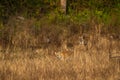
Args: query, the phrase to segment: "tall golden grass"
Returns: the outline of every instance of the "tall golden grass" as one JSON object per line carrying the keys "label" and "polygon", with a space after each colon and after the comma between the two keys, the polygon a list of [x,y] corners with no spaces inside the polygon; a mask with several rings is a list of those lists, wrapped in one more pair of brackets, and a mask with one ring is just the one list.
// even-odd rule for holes
{"label": "tall golden grass", "polygon": [[[120,43],[114,40],[110,40],[106,38],[100,37],[97,43],[96,42],[96,46],[93,46],[89,49],[83,49],[81,45],[78,45],[74,46],[74,56],[69,58],[71,58],[71,59],[67,61],[62,61],[58,59],[55,55],[48,55],[48,53],[47,49],[42,49],[36,53],[34,50],[30,51],[30,50],[25,51],[21,51],[9,53],[0,53],[0,79],[3,80],[119,80],[120,78],[120,61],[112,56],[109,55],[117,52],[120,52],[119,50],[120,50],[118,46],[115,45]],[[51,50],[53,49],[51,48],[50,48]]]}
{"label": "tall golden grass", "polygon": [[[73,29],[76,30],[72,32],[73,27],[72,26],[70,30],[66,27],[51,26],[47,26],[47,28],[45,24],[38,26],[45,26],[43,27],[35,27],[35,29],[39,32],[35,32],[34,29],[31,29],[31,25],[33,27],[31,20],[27,20],[29,21],[24,21],[19,23],[18,25],[17,21],[15,25],[6,25],[9,26],[17,26],[14,33],[14,35],[12,30],[10,29],[11,32],[5,32],[7,35],[11,35],[8,38],[9,42],[9,45],[4,47],[0,49],[0,80],[120,80],[120,40],[115,39],[111,35],[109,39],[107,36],[105,36],[101,35],[101,25],[102,24],[93,26],[94,28],[90,33],[84,34],[85,33],[81,34],[80,33],[79,30]],[[61,51],[63,43],[65,40],[70,44],[66,46],[69,48],[67,52],[69,53],[69,50],[73,50],[72,51],[73,56],[69,57],[70,59],[66,60],[62,60],[58,59],[55,53]],[[84,35],[85,37],[85,41],[87,41],[87,45],[80,45],[79,42],[79,37],[80,35]],[[71,44],[72,46],[69,45]]]}

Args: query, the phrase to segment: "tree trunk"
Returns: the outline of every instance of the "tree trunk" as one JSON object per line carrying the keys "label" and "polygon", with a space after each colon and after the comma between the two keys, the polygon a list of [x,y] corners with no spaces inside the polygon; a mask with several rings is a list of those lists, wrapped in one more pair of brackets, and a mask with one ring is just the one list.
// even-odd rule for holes
{"label": "tree trunk", "polygon": [[61,0],[61,9],[62,13],[65,13],[66,15],[67,9],[67,0]]}

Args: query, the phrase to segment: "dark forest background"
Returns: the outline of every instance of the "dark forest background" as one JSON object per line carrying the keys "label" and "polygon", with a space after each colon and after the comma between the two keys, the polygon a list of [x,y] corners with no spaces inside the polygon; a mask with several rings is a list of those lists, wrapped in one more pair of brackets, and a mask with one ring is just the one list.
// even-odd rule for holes
{"label": "dark forest background", "polygon": [[[115,39],[119,39],[120,37],[120,0],[68,0],[67,3],[67,14],[63,14],[60,9],[60,0],[0,0],[0,39],[2,43],[6,45],[7,44],[14,45],[14,46],[19,44],[19,45],[23,46],[24,42],[23,43],[22,38],[18,38],[17,36],[26,37],[24,38],[26,41],[26,45],[30,44],[30,42],[32,46],[34,41],[35,42],[34,45],[40,44],[44,43],[46,39],[43,38],[43,36],[47,36],[44,38],[51,38],[51,43],[57,45],[55,44],[59,44],[60,40],[60,37],[59,39],[58,35],[62,36],[64,35],[64,38],[68,38],[77,34],[85,34],[83,33],[92,34],[97,34],[99,30],[100,35],[105,36],[112,35]],[[66,33],[64,34],[64,30],[66,30]],[[37,39],[36,41],[33,39]],[[17,41],[16,43],[14,42]]]}

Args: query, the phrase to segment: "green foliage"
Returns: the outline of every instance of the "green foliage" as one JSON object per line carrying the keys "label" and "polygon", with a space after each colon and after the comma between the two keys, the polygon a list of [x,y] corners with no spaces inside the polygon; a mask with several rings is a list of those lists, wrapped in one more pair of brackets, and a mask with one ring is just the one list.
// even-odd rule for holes
{"label": "green foliage", "polygon": [[[34,16],[39,15],[42,13],[44,13],[55,10],[57,8],[59,8],[60,2],[60,0],[0,0],[0,9],[1,11],[0,16],[3,15],[3,16],[7,16],[20,13],[25,13],[30,16]],[[68,0],[68,6],[69,12],[72,8],[73,11],[77,11],[78,12],[82,10],[87,8],[88,9],[107,11],[111,10],[112,8],[119,7],[120,5],[120,0],[114,0],[116,1],[112,0]]]}
{"label": "green foliage", "polygon": [[[89,22],[89,21],[93,19],[97,22],[100,23],[104,23],[106,26],[104,28],[106,31],[107,29],[111,32],[116,33],[115,31],[120,32],[118,31],[117,31],[119,27],[120,23],[120,0],[67,0],[68,2],[68,14],[66,15],[61,13],[60,10],[60,0],[0,0],[0,20],[1,24],[2,24],[8,20],[9,16],[17,15],[21,15],[25,17],[31,18],[34,17],[38,19],[38,20],[42,18],[43,19],[35,23],[35,29],[37,30],[41,29],[41,26],[45,24],[63,24],[65,25],[73,23],[74,24],[85,24]],[[116,27],[114,29],[114,26],[118,26]],[[111,25],[112,27],[112,28],[110,27]],[[0,28],[1,30],[1,26]]]}
{"label": "green foliage", "polygon": [[88,19],[89,21],[90,15],[90,11],[86,9],[85,10],[78,12],[78,15],[77,13],[75,17],[73,14],[73,18],[74,17],[72,21],[78,22],[79,23],[83,23],[87,21]]}

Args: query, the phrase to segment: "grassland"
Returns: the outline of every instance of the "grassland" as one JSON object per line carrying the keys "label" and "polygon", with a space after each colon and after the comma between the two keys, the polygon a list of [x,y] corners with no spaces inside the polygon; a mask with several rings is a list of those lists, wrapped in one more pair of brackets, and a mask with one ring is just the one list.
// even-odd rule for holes
{"label": "grassland", "polygon": [[[108,12],[108,13],[101,10],[93,10],[93,12],[88,9],[85,9],[82,11],[74,13],[74,11],[72,11],[68,14],[66,15],[62,14],[57,11],[55,11],[42,15],[44,16],[34,17],[30,17],[30,18],[23,15],[15,15],[9,16],[8,14],[9,18],[8,19],[4,18],[0,24],[0,76],[0,80],[120,80],[120,34],[120,19],[119,10]],[[64,49],[62,45],[64,45],[64,41],[67,41],[67,46],[71,52],[73,56],[69,57],[69,59],[67,60],[60,60],[54,53]],[[87,43],[87,45],[80,45],[79,43],[80,39],[79,38],[80,36],[84,36]]]}
{"label": "grassland", "polygon": [[[104,37],[97,34],[93,34],[91,40],[89,37],[87,38],[89,43],[88,45],[88,49],[85,48],[87,47],[84,47],[75,43],[76,42],[80,40],[75,37],[71,36],[74,42],[72,43],[73,45],[72,49],[71,47],[69,48],[73,50],[73,53],[71,53],[75,56],[69,57],[70,59],[66,61],[63,61],[57,58],[54,54],[55,51],[59,50],[60,46],[53,47],[57,44],[49,43],[48,43],[44,46],[38,47],[40,46],[29,48],[29,44],[33,44],[24,41],[24,43],[19,44],[23,39],[19,38],[21,36],[26,36],[27,33],[25,34],[19,34],[19,36],[17,39],[17,40],[13,38],[13,42],[14,41],[16,40],[16,43],[15,43],[13,48],[7,47],[5,50],[1,49],[0,56],[0,80],[119,80],[120,78],[120,61],[118,57],[112,54],[120,54],[120,41],[117,39],[111,38],[111,36],[107,37],[107,36]],[[28,35],[27,36],[28,37],[24,37],[25,40],[30,39]],[[64,41],[64,38],[67,39],[65,33],[63,38],[62,38]],[[41,51],[35,52],[37,49],[41,49]],[[19,49],[18,46],[21,47],[21,44],[22,44],[23,47]],[[68,38],[68,42],[69,40],[71,38]],[[79,33],[75,34],[78,35],[78,34]],[[34,40],[33,37],[32,40]]]}

